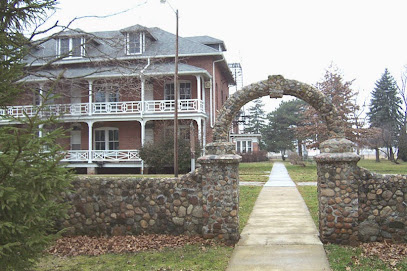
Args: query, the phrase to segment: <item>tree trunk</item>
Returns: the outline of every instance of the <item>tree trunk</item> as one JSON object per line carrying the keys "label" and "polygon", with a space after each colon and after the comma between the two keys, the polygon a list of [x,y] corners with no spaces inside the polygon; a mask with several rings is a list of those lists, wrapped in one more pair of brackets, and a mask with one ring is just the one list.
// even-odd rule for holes
{"label": "tree trunk", "polygon": [[391,146],[389,149],[389,159],[390,161],[394,161],[394,154],[393,149]]}
{"label": "tree trunk", "polygon": [[400,159],[405,162],[407,161],[407,137],[406,124],[406,120],[400,132],[399,140],[398,153],[398,159]]}
{"label": "tree trunk", "polygon": [[380,162],[380,157],[379,148],[375,148],[376,156],[376,162]]}
{"label": "tree trunk", "polygon": [[297,143],[298,149],[298,153],[301,159],[302,160],[303,160],[303,156],[302,145],[302,140],[298,139]]}
{"label": "tree trunk", "polygon": [[285,151],[281,151],[282,159],[284,162],[286,158],[285,157]]}

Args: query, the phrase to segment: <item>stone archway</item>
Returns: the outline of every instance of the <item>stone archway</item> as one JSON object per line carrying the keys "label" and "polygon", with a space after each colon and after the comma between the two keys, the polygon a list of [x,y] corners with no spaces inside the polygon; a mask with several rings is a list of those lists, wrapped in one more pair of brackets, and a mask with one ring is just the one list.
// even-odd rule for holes
{"label": "stone archway", "polygon": [[316,109],[327,124],[330,139],[320,144],[321,154],[316,157],[318,176],[319,225],[320,237],[323,242],[354,244],[358,239],[358,188],[355,174],[360,157],[353,152],[353,143],[344,138],[344,130],[334,105],[323,93],[311,86],[294,80],[285,79],[280,75],[274,75],[263,81],[247,86],[233,94],[225,103],[218,115],[213,134],[213,142],[206,146],[206,155],[197,160],[202,166],[202,183],[205,194],[204,203],[204,221],[203,234],[207,236],[218,236],[231,242],[236,242],[239,238],[239,224],[238,220],[239,200],[239,184],[238,167],[240,160],[240,156],[236,155],[234,144],[228,141],[228,135],[232,121],[243,105],[255,99],[265,96],[273,98],[281,98],[285,95],[290,95],[302,99]]}
{"label": "stone archway", "polygon": [[291,95],[303,100],[315,108],[326,122],[330,133],[330,137],[344,137],[344,130],[340,123],[336,108],[322,92],[309,85],[293,80],[284,79],[281,75],[268,76],[268,79],[245,87],[232,95],[225,103],[218,116],[214,129],[213,142],[228,142],[228,135],[233,118],[237,115],[242,106],[255,99],[265,96],[270,96],[270,98],[281,98],[285,95]]}

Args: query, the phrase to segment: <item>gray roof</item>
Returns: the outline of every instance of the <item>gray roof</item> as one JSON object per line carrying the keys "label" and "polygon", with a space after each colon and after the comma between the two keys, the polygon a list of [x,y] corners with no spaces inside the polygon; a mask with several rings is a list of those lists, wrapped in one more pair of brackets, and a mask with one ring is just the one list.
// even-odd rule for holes
{"label": "gray roof", "polygon": [[[59,74],[65,68],[64,75],[70,77],[77,77],[85,74],[86,78],[95,73],[108,75],[111,70],[118,69],[119,74],[123,72],[119,67],[102,67],[95,71],[96,68],[83,67],[102,61],[108,62],[109,61],[137,60],[151,58],[173,58],[175,54],[175,35],[156,27],[149,28],[139,25],[135,25],[116,31],[84,32],[79,29],[67,30],[52,36],[47,39],[39,41],[40,46],[35,46],[31,53],[25,60],[28,66],[42,66],[47,63],[54,62],[45,73],[50,74]],[[223,45],[223,41],[206,36],[201,37],[185,38],[179,36],[179,56],[203,56],[207,55],[216,56],[217,59],[221,59],[224,54],[217,49],[201,42],[221,42]],[[59,37],[68,37],[66,36],[76,37],[82,35],[86,37],[85,49],[86,51],[86,56],[81,58],[66,58],[57,60],[56,43]],[[127,55],[125,50],[126,46],[126,33],[141,32],[146,33],[145,46],[145,51],[141,54],[131,55]],[[230,83],[235,82],[226,64],[225,60],[222,67]],[[199,72],[204,69],[183,64],[180,68],[185,68],[185,71],[191,71],[194,69]],[[159,68],[164,73],[168,72],[170,65],[163,65]],[[42,71],[40,76],[45,75]],[[141,70],[138,66],[136,70]]]}
{"label": "gray roof", "polygon": [[[137,25],[117,31],[111,31],[95,32],[91,33],[83,32],[79,29],[65,31],[54,36],[45,42],[36,50],[32,51],[30,56],[26,60],[27,63],[34,64],[42,64],[56,58],[56,39],[62,36],[77,36],[81,34],[85,35],[88,40],[95,41],[85,43],[86,59],[104,58],[108,59],[127,58],[137,58],[154,57],[158,56],[162,57],[175,55],[175,35],[158,28],[148,28]],[[217,50],[192,39],[179,37],[179,55],[209,55],[222,54]],[[146,41],[146,49],[142,54],[127,56],[125,50],[125,32],[145,31],[149,37]],[[67,62],[70,60],[62,60],[63,61]]]}
{"label": "gray roof", "polygon": [[[113,66],[91,67],[73,67],[69,69],[57,68],[33,73],[22,80],[24,81],[45,81],[51,78],[61,77],[67,79],[95,79],[103,77],[118,77],[139,75],[142,73],[146,76],[172,75],[175,71],[174,63],[158,63],[154,64],[151,64],[146,70],[144,65]],[[209,76],[208,72],[204,69],[197,67],[181,63],[179,63],[178,68],[179,74],[201,74]]]}
{"label": "gray roof", "polygon": [[206,45],[212,48],[217,45],[220,45],[222,49],[222,51],[226,51],[226,47],[223,41],[219,39],[214,38],[209,36],[194,36],[192,37],[187,37],[187,39]]}

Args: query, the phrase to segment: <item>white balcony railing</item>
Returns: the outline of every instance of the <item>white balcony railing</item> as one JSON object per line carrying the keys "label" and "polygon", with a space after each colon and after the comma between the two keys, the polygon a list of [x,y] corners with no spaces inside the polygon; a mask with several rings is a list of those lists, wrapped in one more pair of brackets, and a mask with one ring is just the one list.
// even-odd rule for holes
{"label": "white balcony railing", "polygon": [[[91,157],[92,157],[91,161],[100,162],[128,161],[133,162],[137,162],[141,161],[138,150],[95,150],[91,151]],[[66,155],[62,162],[89,162],[89,150],[70,150],[66,152]]]}
{"label": "white balcony railing", "polygon": [[[125,114],[138,114],[142,112],[142,101],[126,101],[123,102],[92,103],[90,109],[88,103],[60,104],[44,105],[41,114],[44,116],[56,115],[54,116],[82,116],[110,114],[118,115]],[[38,113],[39,107],[31,105],[25,106],[8,106],[4,109],[0,109],[0,116],[6,116],[18,118],[27,116],[31,117]],[[144,101],[144,113],[169,113],[174,112],[174,100],[153,100],[153,101]],[[180,113],[187,112],[205,112],[203,101],[197,99],[179,100],[178,110]]]}

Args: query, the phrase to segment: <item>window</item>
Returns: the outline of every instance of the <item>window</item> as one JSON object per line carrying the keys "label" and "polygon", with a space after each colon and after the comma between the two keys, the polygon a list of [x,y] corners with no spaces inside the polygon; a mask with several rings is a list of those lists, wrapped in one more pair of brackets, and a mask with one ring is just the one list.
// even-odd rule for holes
{"label": "window", "polygon": [[188,82],[184,82],[186,83],[180,83],[180,89],[179,87],[180,93],[180,99],[182,100],[187,99],[191,99],[192,95],[191,94],[191,84]]}
{"label": "window", "polygon": [[145,51],[145,34],[141,32],[137,33],[127,33],[126,36],[126,53],[127,55],[131,55],[140,54]]}
{"label": "window", "polygon": [[[110,85],[105,85],[98,87],[96,87],[95,98],[95,113],[117,112],[118,108],[118,104],[113,104],[119,102],[119,97],[118,86],[116,85],[112,85],[108,84]],[[114,103],[112,104],[107,104],[109,103]]]}
{"label": "window", "polygon": [[[192,98],[191,91],[191,83],[189,82],[183,82],[179,83],[179,99],[183,100]],[[164,95],[164,99],[167,100],[173,100],[175,99],[174,90],[174,83],[167,83],[166,85],[165,83]]]}
{"label": "window", "polygon": [[165,100],[173,100],[175,99],[174,88],[174,84],[172,83],[170,84],[165,84],[164,97]]}
{"label": "window", "polygon": [[237,153],[251,153],[252,151],[252,141],[250,140],[238,140],[240,141],[236,141],[236,149]]}
{"label": "window", "polygon": [[71,132],[71,136],[70,140],[71,150],[81,150],[81,131],[76,129],[81,128],[75,126]]}
{"label": "window", "polygon": [[85,56],[85,38],[83,37],[76,37],[70,38],[66,37],[64,38],[60,38],[57,42],[57,53],[58,57],[81,57]]}
{"label": "window", "polygon": [[119,130],[116,128],[111,128],[105,127],[107,128],[99,128],[95,130],[95,137],[94,135],[95,141],[95,150],[118,150],[119,148]]}

